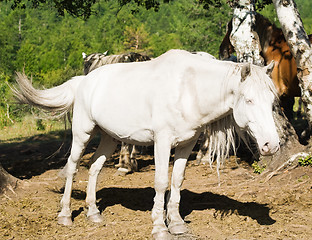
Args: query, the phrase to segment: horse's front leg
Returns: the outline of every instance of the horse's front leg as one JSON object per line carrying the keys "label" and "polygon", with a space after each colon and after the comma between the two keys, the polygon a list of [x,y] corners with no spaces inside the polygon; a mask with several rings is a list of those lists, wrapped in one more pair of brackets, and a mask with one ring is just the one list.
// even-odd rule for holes
{"label": "horse's front leg", "polygon": [[187,160],[196,142],[196,140],[185,146],[181,147],[177,146],[175,153],[174,165],[172,175],[171,183],[170,198],[167,207],[167,219],[169,224],[168,227],[171,234],[182,234],[188,231],[183,219],[181,217],[179,212],[180,194],[180,190],[184,179]]}
{"label": "horse's front leg", "polygon": [[154,205],[152,211],[153,228],[152,233],[154,239],[161,240],[172,239],[165,224],[164,209],[165,197],[165,193],[168,187],[168,172],[170,152],[171,148],[171,144],[168,139],[168,136],[164,136],[162,137],[158,137],[155,141],[154,151],[155,161],[155,190]]}
{"label": "horse's front leg", "polygon": [[89,220],[95,223],[102,222],[103,218],[101,217],[100,212],[97,207],[96,204],[96,189],[97,177],[105,162],[113,153],[116,148],[117,144],[116,141],[106,134],[103,133],[101,136],[101,140],[99,145],[93,157],[93,162],[90,168],[89,173],[89,179],[87,189],[86,203],[88,207],[88,209],[87,216]]}

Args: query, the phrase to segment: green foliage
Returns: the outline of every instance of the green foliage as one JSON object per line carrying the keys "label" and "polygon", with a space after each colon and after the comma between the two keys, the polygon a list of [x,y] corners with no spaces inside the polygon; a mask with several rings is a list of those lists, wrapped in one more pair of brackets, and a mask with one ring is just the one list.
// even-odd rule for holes
{"label": "green foliage", "polygon": [[124,43],[124,46],[125,50],[137,52],[144,52],[147,47],[149,43],[149,35],[145,28],[144,24],[142,24],[136,28],[131,26],[126,26],[125,28],[124,35],[125,39],[123,45]]}
{"label": "green foliage", "polygon": [[[38,8],[44,5],[48,5],[53,7],[57,11],[59,15],[64,16],[68,13],[75,17],[79,17],[84,19],[88,19],[94,13],[94,9],[92,7],[96,4],[97,0],[12,0],[10,5],[13,10],[18,8],[22,9],[31,8]],[[158,11],[160,6],[160,0],[117,0],[118,3],[120,7],[133,3],[137,5],[137,7],[143,7],[148,10],[149,9],[154,9],[154,11]],[[161,1],[165,4],[173,0],[165,0]],[[213,0],[216,1],[221,1],[219,0]]]}
{"label": "green foliage", "polygon": [[295,0],[297,6],[301,17],[304,25],[305,30],[307,34],[312,34],[312,19],[311,12],[312,4],[311,0]]}
{"label": "green foliage", "polygon": [[259,166],[257,161],[254,161],[252,165],[252,166],[254,173],[259,174],[260,174],[265,170],[265,166],[261,167],[262,166]]}
{"label": "green foliage", "polygon": [[256,10],[259,11],[266,7],[268,5],[272,4],[272,0],[255,0],[255,2]]}
{"label": "green foliage", "polygon": [[9,80],[9,76],[2,73],[1,75],[0,73],[0,128],[1,128],[10,124],[13,122],[12,117],[11,119],[12,108],[10,108],[9,100],[10,96],[10,90],[8,84]]}
{"label": "green foliage", "polygon": [[[127,5],[121,8],[117,1],[109,0],[101,0],[93,5],[92,11],[97,14],[91,16],[87,21],[73,17],[65,13],[63,18],[49,4],[41,6],[37,9],[28,8],[11,10],[8,2],[0,2],[1,11],[0,16],[0,43],[3,43],[0,54],[0,71],[9,74],[23,70],[34,77],[34,82],[45,83],[49,85],[58,84],[53,80],[47,79],[46,76],[57,75],[62,71],[67,72],[69,68],[78,73],[82,66],[81,53],[103,52],[109,49],[109,54],[116,54],[138,48],[142,51],[148,52],[151,56],[156,57],[171,48],[183,48],[188,50],[207,51],[216,55],[219,43],[222,39],[225,32],[225,26],[231,15],[231,11],[224,1],[220,8],[206,10],[194,2],[186,0],[173,1],[167,4],[161,4],[157,12],[145,10],[145,1],[127,1]],[[140,42],[139,46],[134,45],[136,41]],[[138,10],[133,14],[134,9]]]}
{"label": "green foliage", "polygon": [[72,15],[77,17],[81,17],[86,19],[92,14],[92,10],[91,7],[95,4],[96,0],[43,0],[12,0],[10,5],[12,9],[16,9],[18,8],[22,9],[31,8],[38,8],[44,4],[52,6],[57,10],[60,15],[64,16],[66,12],[68,12]]}
{"label": "green foliage", "polygon": [[222,5],[220,0],[197,0],[195,1],[202,5],[204,9],[210,9],[212,7],[220,7]]}
{"label": "green foliage", "polygon": [[270,22],[274,23],[277,27],[280,27],[280,23],[279,23],[276,11],[273,4],[269,4],[271,5],[267,5],[260,10],[258,12],[263,15],[270,20]]}
{"label": "green foliage", "polygon": [[[312,19],[311,12],[312,2],[309,0],[294,0],[297,5],[305,30],[307,34],[311,34],[312,32]],[[276,26],[280,27],[280,24],[273,4],[267,4],[269,5],[264,5],[260,8],[257,11],[266,17],[273,23],[275,23]],[[268,0],[268,2],[270,1],[272,0]]]}
{"label": "green foliage", "polygon": [[312,155],[308,155],[307,157],[298,159],[298,162],[300,166],[312,166]]}

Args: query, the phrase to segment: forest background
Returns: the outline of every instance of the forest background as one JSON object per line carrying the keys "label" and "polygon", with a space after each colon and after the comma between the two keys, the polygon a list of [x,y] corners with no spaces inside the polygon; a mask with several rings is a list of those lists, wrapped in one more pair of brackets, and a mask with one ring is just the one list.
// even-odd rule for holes
{"label": "forest background", "polygon": [[[148,10],[131,3],[121,7],[116,0],[99,0],[93,7],[93,15],[86,20],[74,17],[67,13],[62,16],[52,6],[52,2],[34,9],[30,7],[12,9],[9,1],[0,1],[0,129],[11,124],[22,120],[25,115],[31,111],[29,107],[15,104],[9,85],[14,83],[14,76],[16,71],[24,71],[28,76],[32,76],[34,85],[48,88],[59,84],[74,76],[83,74],[83,65],[82,52],[88,54],[108,51],[108,55],[129,52],[137,52],[145,54],[151,57],[156,57],[170,49],[176,48],[191,51],[205,51],[217,57],[219,46],[225,34],[227,22],[232,18],[232,9],[227,5],[225,0],[219,8],[213,7],[206,9],[196,0],[175,0],[165,4],[161,4],[157,13],[152,9]],[[310,0],[295,0],[303,21],[305,29],[308,34],[312,33],[312,17]],[[272,22],[279,26],[274,7],[270,5],[259,11]]]}

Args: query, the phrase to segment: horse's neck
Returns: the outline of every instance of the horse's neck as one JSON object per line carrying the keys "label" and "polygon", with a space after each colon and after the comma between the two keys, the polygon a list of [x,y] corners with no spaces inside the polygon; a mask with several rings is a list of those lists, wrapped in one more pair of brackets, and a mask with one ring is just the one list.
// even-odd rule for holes
{"label": "horse's neck", "polygon": [[[238,77],[239,71],[239,66],[229,62],[223,63],[218,62],[215,66],[211,66],[210,69],[218,69],[211,72],[207,72],[207,76],[211,76],[209,80],[205,79],[200,79],[197,84],[198,98],[199,109],[201,109],[202,123],[207,123],[215,121],[231,113],[233,107],[234,99],[234,95],[237,90],[240,78]],[[212,75],[215,74],[216,76]]]}

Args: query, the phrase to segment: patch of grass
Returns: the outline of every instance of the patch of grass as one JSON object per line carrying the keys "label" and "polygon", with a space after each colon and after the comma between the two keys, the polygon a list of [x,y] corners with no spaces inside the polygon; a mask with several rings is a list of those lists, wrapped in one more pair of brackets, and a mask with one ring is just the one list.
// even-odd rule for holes
{"label": "patch of grass", "polygon": [[305,175],[301,176],[299,179],[298,177],[298,182],[302,182],[309,179],[309,176],[308,175]]}
{"label": "patch of grass", "polygon": [[261,167],[262,166],[259,166],[257,161],[254,161],[252,165],[252,167],[254,171],[254,173],[259,174],[260,174],[265,170],[265,166]]}
{"label": "patch of grass", "polygon": [[42,131],[44,131],[45,130],[45,126],[42,119],[37,119],[36,122],[37,130]]}
{"label": "patch of grass", "polygon": [[303,158],[299,158],[298,161],[299,165],[302,166],[312,166],[312,155],[308,155],[307,157]]}
{"label": "patch of grass", "polygon": [[50,133],[48,132],[55,131],[64,130],[65,128],[64,120],[62,119],[50,120],[52,119],[39,119],[31,115],[27,115],[21,122],[17,122],[10,126],[3,127],[0,131],[0,143],[8,143],[18,141],[20,141],[26,138],[36,135]]}

